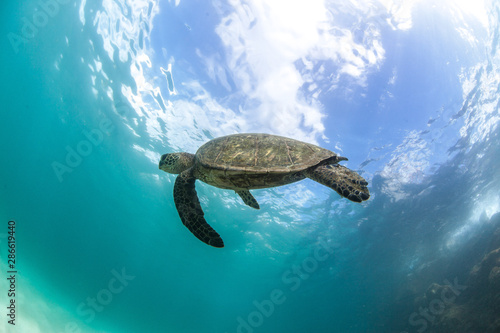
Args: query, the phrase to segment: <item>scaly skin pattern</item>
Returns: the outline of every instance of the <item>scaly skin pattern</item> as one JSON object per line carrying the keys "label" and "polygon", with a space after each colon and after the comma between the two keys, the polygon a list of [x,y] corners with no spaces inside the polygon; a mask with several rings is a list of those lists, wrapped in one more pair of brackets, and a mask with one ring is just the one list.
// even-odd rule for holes
{"label": "scaly skin pattern", "polygon": [[368,182],[365,180],[355,172],[339,164],[335,164],[333,165],[325,165],[309,169],[306,173],[307,177],[335,190],[340,195],[354,202],[361,202],[367,200],[370,196],[369,191],[367,188]]}
{"label": "scaly skin pattern", "polygon": [[188,169],[180,174],[175,181],[174,190],[174,201],[181,220],[186,227],[199,239],[209,245],[216,247],[224,247],[224,244],[219,234],[206,222],[195,188],[196,177],[195,179],[192,174],[192,169]]}
{"label": "scaly skin pattern", "polygon": [[236,192],[241,198],[245,204],[251,207],[256,209],[260,209],[260,207],[258,203],[251,193],[247,190],[239,190],[241,191],[236,191]]}

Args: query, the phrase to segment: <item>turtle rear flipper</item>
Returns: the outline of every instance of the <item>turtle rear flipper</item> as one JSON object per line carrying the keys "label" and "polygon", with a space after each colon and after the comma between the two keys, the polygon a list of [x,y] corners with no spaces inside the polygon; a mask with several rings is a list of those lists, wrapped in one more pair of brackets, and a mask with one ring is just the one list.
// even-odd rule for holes
{"label": "turtle rear flipper", "polygon": [[238,190],[240,191],[235,191],[241,198],[244,202],[247,205],[251,207],[256,209],[260,209],[260,207],[258,203],[249,190]]}
{"label": "turtle rear flipper", "polygon": [[195,188],[195,184],[196,178],[193,177],[192,168],[180,173],[176,179],[174,187],[174,201],[182,223],[200,240],[209,245],[220,248],[225,246],[219,234],[208,224],[204,218],[204,213],[201,207]]}
{"label": "turtle rear flipper", "polygon": [[306,172],[306,176],[311,179],[331,188],[344,197],[355,202],[361,202],[367,200],[370,196],[368,188],[367,189],[368,182],[355,172],[339,164],[332,164],[330,165],[324,165],[311,169]]}

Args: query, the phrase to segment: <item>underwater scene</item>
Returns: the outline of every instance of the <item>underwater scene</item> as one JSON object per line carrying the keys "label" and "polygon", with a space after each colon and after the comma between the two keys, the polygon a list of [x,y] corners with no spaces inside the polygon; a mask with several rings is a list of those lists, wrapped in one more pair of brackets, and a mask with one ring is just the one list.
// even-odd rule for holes
{"label": "underwater scene", "polygon": [[500,0],[54,0],[4,1],[0,6],[2,161],[0,191],[0,332],[17,333],[393,333],[500,332]]}

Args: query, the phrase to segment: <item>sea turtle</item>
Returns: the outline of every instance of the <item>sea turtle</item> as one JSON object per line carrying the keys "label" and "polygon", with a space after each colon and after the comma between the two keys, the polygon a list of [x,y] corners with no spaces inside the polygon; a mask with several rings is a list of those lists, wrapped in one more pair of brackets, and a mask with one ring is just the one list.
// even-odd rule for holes
{"label": "sea turtle", "polygon": [[214,139],[202,145],[194,155],[186,152],[163,154],[159,163],[159,168],[167,173],[178,174],[174,187],[174,201],[181,220],[186,227],[199,239],[209,245],[222,248],[224,244],[219,234],[206,222],[195,188],[196,178],[218,188],[234,190],[248,206],[259,210],[259,205],[249,190],[276,187],[309,178],[331,188],[344,197],[357,203],[369,199],[368,184],[359,174],[337,163],[348,159],[318,146],[284,137],[266,134],[235,134]]}

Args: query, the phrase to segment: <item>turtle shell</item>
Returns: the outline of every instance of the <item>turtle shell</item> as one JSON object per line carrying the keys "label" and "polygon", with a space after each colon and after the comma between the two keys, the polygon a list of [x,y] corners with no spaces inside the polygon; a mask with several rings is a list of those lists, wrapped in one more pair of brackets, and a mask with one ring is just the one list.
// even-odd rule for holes
{"label": "turtle shell", "polygon": [[201,164],[204,168],[211,169],[257,174],[268,173],[289,173],[301,171],[313,166],[338,155],[328,150],[315,145],[284,137],[266,134],[235,134],[214,139],[208,142],[199,148],[196,154],[197,162]]}

